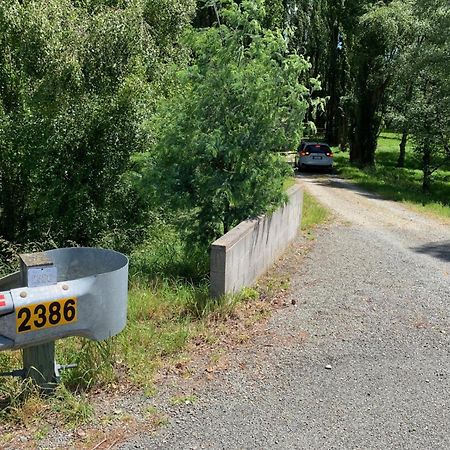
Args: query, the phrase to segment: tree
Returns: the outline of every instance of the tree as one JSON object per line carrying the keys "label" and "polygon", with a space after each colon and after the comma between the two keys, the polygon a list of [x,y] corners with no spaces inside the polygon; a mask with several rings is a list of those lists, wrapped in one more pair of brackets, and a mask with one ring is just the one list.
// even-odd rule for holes
{"label": "tree", "polygon": [[128,2],[120,0],[42,0],[30,1],[6,0],[0,3],[0,236],[16,243],[52,238],[59,246],[70,240],[82,244],[92,243],[100,233],[110,228],[121,228],[136,220],[139,208],[127,208],[134,195],[125,179],[131,153],[141,151],[147,143],[141,125],[152,114],[155,97],[165,92],[164,66],[172,62],[184,63],[185,51],[176,42],[191,18],[195,0],[135,0]]}
{"label": "tree", "polygon": [[244,1],[239,5],[233,1],[222,3],[220,25],[213,28],[194,31],[187,37],[194,56],[191,66],[179,74],[181,86],[175,98],[166,104],[161,119],[161,140],[158,146],[160,159],[151,175],[156,177],[155,171],[164,175],[158,179],[166,191],[165,201],[180,211],[193,211],[196,224],[195,234],[204,245],[242,220],[275,209],[284,199],[283,182],[290,169],[276,151],[290,149],[298,145],[302,134],[304,116],[311,101],[311,91],[318,88],[317,81],[308,79],[310,66],[302,57],[288,51],[286,42],[280,31],[265,30],[260,24],[264,19],[263,2],[259,0]]}
{"label": "tree", "polygon": [[378,136],[382,120],[382,109],[386,90],[392,80],[395,64],[404,46],[409,42],[410,36],[411,12],[407,1],[394,0],[394,1],[379,2],[369,6],[367,11],[359,18],[351,54],[351,66],[353,86],[353,127],[350,138],[350,159],[352,163],[362,166],[369,166],[374,164]]}
{"label": "tree", "polygon": [[450,163],[450,62],[448,56],[450,49],[450,35],[441,31],[450,29],[450,5],[444,0],[427,0],[416,2],[414,6],[415,13],[421,20],[421,26],[418,30],[418,38],[420,45],[420,52],[410,51],[408,64],[413,65],[416,75],[414,87],[406,118],[414,142],[415,150],[420,157],[422,164],[423,180],[422,189],[425,193],[430,191],[432,174],[439,168]]}

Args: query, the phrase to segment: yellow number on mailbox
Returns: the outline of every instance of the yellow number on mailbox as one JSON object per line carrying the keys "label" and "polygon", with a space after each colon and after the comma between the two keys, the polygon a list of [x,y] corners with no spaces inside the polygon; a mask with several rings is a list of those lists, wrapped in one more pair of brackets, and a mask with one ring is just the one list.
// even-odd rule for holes
{"label": "yellow number on mailbox", "polygon": [[58,299],[52,301],[29,305],[21,307],[16,310],[16,329],[17,333],[23,333],[31,331],[36,331],[45,328],[53,327],[72,323],[77,321],[77,297]]}

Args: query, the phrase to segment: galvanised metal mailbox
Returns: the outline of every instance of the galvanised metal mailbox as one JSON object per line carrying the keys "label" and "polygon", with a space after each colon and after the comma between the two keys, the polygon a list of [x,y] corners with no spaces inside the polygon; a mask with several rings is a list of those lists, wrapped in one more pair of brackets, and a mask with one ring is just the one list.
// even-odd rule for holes
{"label": "galvanised metal mailbox", "polygon": [[51,343],[56,340],[70,336],[81,336],[97,341],[103,340],[119,333],[126,326],[128,279],[128,258],[122,254],[111,250],[92,248],[67,248],[46,251],[42,255],[48,262],[10,275],[0,279],[0,350],[38,348],[42,344]]}

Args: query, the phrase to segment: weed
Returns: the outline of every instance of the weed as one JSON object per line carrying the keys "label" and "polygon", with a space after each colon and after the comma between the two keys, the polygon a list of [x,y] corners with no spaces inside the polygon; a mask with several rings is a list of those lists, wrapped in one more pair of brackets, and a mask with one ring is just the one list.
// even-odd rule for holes
{"label": "weed", "polygon": [[263,307],[259,309],[253,314],[249,317],[245,319],[245,325],[247,328],[251,328],[256,324],[270,317],[271,312],[269,308]]}
{"label": "weed", "polygon": [[6,420],[17,423],[26,424],[33,420],[33,413],[39,413],[40,407],[36,408],[36,404],[38,399],[40,400],[39,393],[36,388],[30,380],[22,380],[18,378],[7,378],[0,386],[0,418],[4,421]]}
{"label": "weed", "polygon": [[29,427],[35,423],[40,416],[48,414],[49,409],[49,405],[45,398],[40,395],[38,391],[30,385],[23,389],[21,397],[21,401],[12,411],[16,420],[25,427]]}
{"label": "weed", "polygon": [[41,440],[45,438],[46,438],[50,431],[50,427],[48,425],[44,425],[36,430],[33,434],[33,439],[37,441]]}
{"label": "weed", "polygon": [[85,397],[81,395],[76,395],[71,392],[63,385],[59,385],[52,396],[43,396],[36,386],[28,379],[23,381],[18,379],[13,379],[1,386],[0,395],[2,398],[2,405],[0,411],[0,417],[9,421],[17,423],[27,427],[37,424],[39,424],[38,434],[45,432],[46,424],[42,422],[42,417],[49,417],[52,413],[56,414],[58,420],[70,426],[76,426],[87,421],[91,416],[92,412],[92,408]]}
{"label": "weed", "polygon": [[216,349],[210,356],[210,359],[212,364],[218,364],[224,353],[224,350],[220,349]]}
{"label": "weed", "polygon": [[263,289],[265,296],[271,296],[277,292],[289,289],[290,283],[290,277],[283,273],[276,273],[274,274],[269,274],[265,276],[263,281],[263,286],[260,286],[260,289]]}
{"label": "weed", "polygon": [[8,433],[4,433],[0,435],[0,445],[9,443],[15,436],[15,433],[9,432]]}
{"label": "weed", "polygon": [[314,235],[312,233],[312,229],[318,225],[325,222],[329,219],[330,214],[328,210],[323,206],[311,195],[307,192],[304,192],[303,210],[302,217],[302,221],[301,228],[310,239],[314,239]]}
{"label": "weed", "polygon": [[239,334],[237,337],[237,339],[238,343],[243,344],[249,341],[250,339],[250,335],[248,334]]}
{"label": "weed", "polygon": [[63,422],[71,427],[75,427],[88,421],[91,417],[93,413],[93,409],[84,395],[75,395],[67,389],[64,385],[60,385],[57,389],[55,395],[48,400],[51,408],[58,416],[64,418]]}
{"label": "weed", "polygon": [[244,287],[238,294],[238,301],[244,302],[253,301],[258,299],[260,295],[258,291],[256,289],[249,287]]}
{"label": "weed", "polygon": [[182,395],[178,396],[175,396],[170,399],[170,402],[173,406],[187,404],[192,404],[197,401],[197,397],[194,395]]}
{"label": "weed", "polygon": [[157,389],[155,385],[153,384],[148,384],[144,389],[144,394],[146,398],[151,398],[155,396],[157,392]]}
{"label": "weed", "polygon": [[76,391],[83,390],[87,390],[95,384],[97,386],[106,385],[115,381],[114,364],[116,358],[115,353],[116,345],[115,338],[101,342],[95,342],[80,338],[71,338],[60,341],[56,347],[57,351],[57,361],[65,363],[75,363],[77,367],[63,371],[61,376],[63,382],[67,387]]}
{"label": "weed", "polygon": [[168,417],[160,412],[158,410],[155,406],[149,406],[146,410],[146,415],[149,417],[150,421],[154,428],[158,428],[167,424],[168,422]]}

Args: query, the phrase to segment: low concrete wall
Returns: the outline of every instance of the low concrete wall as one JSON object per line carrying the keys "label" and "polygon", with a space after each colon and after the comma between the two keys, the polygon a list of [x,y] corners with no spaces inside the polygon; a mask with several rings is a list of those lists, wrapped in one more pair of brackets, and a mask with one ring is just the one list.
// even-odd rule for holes
{"label": "low concrete wall", "polygon": [[263,216],[257,219],[244,221],[213,243],[211,250],[210,280],[211,284],[211,296],[218,297],[226,293],[235,292],[255,282],[257,278],[263,274],[283,252],[297,234],[301,221],[303,201],[303,191],[297,184],[288,190],[289,201],[286,205],[280,208],[270,216]]}

